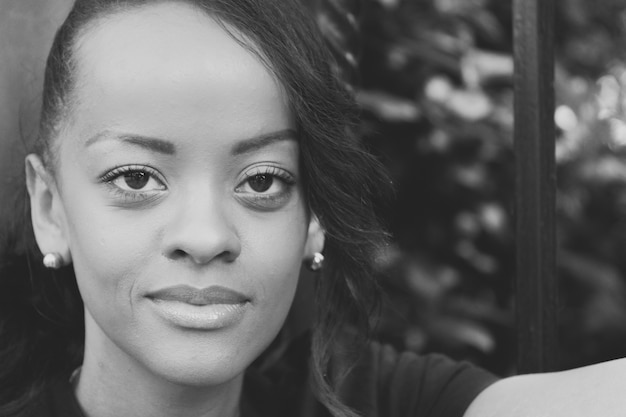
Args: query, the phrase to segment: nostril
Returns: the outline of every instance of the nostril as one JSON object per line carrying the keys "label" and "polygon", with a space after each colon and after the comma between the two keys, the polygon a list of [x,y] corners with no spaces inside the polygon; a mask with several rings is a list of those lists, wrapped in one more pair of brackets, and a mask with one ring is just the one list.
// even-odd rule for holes
{"label": "nostril", "polygon": [[174,260],[182,259],[189,256],[186,252],[180,249],[176,249],[178,250],[173,251],[170,256],[171,259]]}

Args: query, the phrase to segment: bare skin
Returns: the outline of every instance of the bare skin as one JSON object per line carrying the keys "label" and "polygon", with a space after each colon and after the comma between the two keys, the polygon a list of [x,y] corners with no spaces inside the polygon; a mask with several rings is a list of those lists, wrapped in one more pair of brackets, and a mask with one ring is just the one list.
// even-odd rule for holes
{"label": "bare skin", "polygon": [[491,386],[477,397],[465,413],[465,417],[589,417],[593,416],[612,417],[623,417],[626,404],[624,393],[624,375],[626,375],[626,359],[616,360],[567,371],[542,374],[521,375],[504,379]]}

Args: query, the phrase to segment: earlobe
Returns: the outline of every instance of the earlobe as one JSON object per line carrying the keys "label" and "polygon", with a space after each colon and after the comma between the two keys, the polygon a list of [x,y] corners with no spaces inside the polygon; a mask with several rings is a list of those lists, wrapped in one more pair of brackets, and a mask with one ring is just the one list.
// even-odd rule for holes
{"label": "earlobe", "polygon": [[325,233],[316,215],[312,214],[311,217],[307,234],[307,239],[305,248],[304,259],[309,261],[313,259],[316,253],[320,253],[323,251],[325,242]]}
{"label": "earlobe", "polygon": [[63,260],[63,264],[67,264],[71,261],[71,257],[65,231],[64,214],[56,186],[52,177],[43,164],[39,156],[31,154],[26,157],[25,163],[27,187],[30,199],[31,219],[36,240],[40,250],[43,254],[54,253],[59,254]]}

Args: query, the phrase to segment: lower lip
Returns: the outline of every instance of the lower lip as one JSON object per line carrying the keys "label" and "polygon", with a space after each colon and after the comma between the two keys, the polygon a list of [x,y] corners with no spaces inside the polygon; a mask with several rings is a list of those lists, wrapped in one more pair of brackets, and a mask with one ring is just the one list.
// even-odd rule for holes
{"label": "lower lip", "polygon": [[215,330],[231,326],[241,321],[250,303],[194,305],[181,302],[152,299],[153,304],[156,308],[157,313],[165,320],[179,327],[202,330]]}

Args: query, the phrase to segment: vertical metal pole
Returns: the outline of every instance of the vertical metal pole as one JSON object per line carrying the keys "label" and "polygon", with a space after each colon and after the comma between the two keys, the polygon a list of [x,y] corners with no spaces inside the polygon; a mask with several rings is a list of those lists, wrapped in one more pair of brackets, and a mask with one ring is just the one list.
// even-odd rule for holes
{"label": "vertical metal pole", "polygon": [[555,228],[555,199],[556,183],[555,160],[554,97],[554,0],[514,0],[515,106],[516,203],[517,257],[516,295],[518,348],[518,373],[550,371],[556,368],[557,338],[557,292]]}

